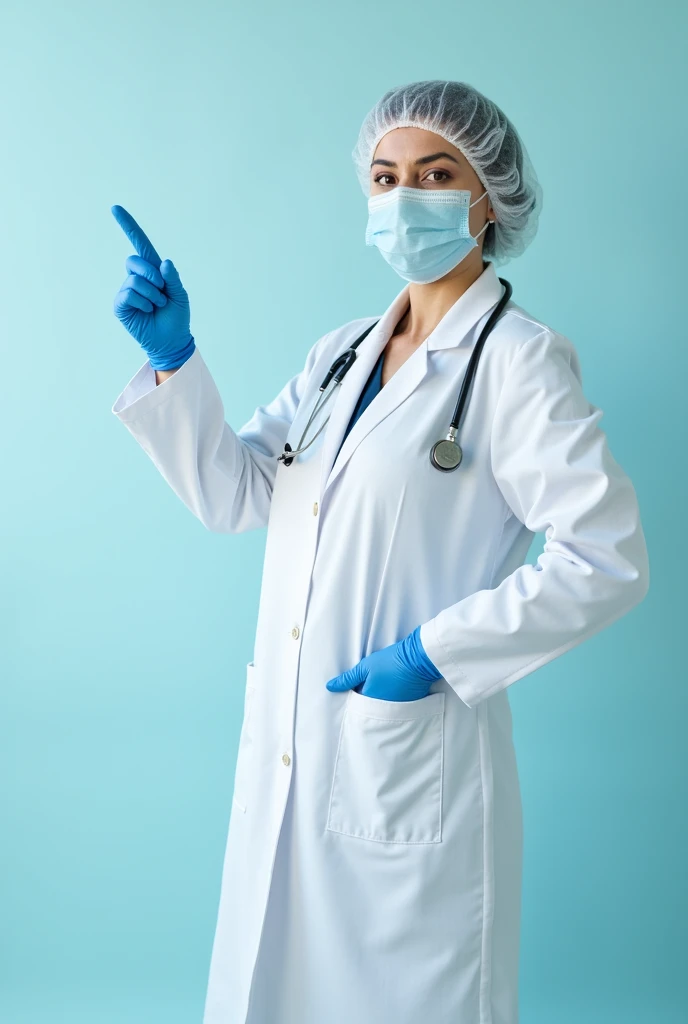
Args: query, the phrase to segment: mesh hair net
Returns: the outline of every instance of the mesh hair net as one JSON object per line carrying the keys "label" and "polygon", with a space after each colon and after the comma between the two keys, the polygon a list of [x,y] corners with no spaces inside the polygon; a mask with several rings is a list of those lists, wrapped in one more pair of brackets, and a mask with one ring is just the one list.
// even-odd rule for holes
{"label": "mesh hair net", "polygon": [[472,167],[488,193],[497,220],[486,229],[483,254],[498,264],[521,254],[535,236],[542,199],[541,189],[526,150],[514,127],[499,107],[471,86],[463,82],[432,80],[412,83],[389,90],[365,117],[352,155],[360,184],[366,196],[370,194],[370,166],[379,140],[392,129],[403,127],[418,127],[431,131],[444,138],[461,152]]}

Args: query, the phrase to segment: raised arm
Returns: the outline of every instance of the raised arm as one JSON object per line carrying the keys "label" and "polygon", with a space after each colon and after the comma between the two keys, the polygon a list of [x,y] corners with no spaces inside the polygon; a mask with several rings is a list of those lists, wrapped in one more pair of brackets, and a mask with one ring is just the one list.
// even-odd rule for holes
{"label": "raised arm", "polygon": [[237,533],[267,525],[277,463],[307,380],[326,335],[312,346],[302,371],[291,378],[269,404],[257,407],[251,419],[236,433],[225,420],[222,399],[191,334],[188,298],[171,260],[162,261],[142,229],[122,207],[113,207],[113,213],[137,251],[126,263],[129,273],[115,299],[115,314],[146,351],[148,359],[114,403],[112,411],[138,441],[177,495],[210,531]]}

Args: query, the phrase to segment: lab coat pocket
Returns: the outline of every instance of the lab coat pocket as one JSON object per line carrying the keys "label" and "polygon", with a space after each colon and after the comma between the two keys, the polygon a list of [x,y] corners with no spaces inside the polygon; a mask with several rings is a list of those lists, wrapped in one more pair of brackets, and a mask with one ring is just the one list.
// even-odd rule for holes
{"label": "lab coat pocket", "polygon": [[251,771],[251,755],[253,747],[253,726],[251,713],[255,694],[254,674],[255,666],[251,661],[246,667],[246,680],[243,719],[239,742],[235,772],[233,801],[242,812],[246,811],[248,793]]}
{"label": "lab coat pocket", "polygon": [[369,697],[350,689],[343,717],[334,768],[326,829],[359,838],[391,843],[441,843],[444,722],[445,692],[435,692],[415,701],[393,702]]}

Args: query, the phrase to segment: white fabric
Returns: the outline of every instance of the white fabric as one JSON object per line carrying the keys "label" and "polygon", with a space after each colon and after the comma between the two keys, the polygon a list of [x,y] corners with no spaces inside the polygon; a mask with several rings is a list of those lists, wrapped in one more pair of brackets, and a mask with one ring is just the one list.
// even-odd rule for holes
{"label": "white fabric", "polygon": [[[406,285],[359,348],[358,358],[329,406],[331,421],[316,443],[289,467],[275,461],[286,440],[295,446],[329,364],[374,318],[355,320],[322,337],[310,350],[302,369],[236,433],[225,421],[222,400],[199,350],[157,389],[147,364],[130,382],[113,409],[191,511],[211,530],[234,533],[267,525],[265,562],[253,660],[247,669],[246,698],[204,1024],[441,1024],[516,1024],[522,839],[521,803],[506,687],[622,615],[643,598],[648,584],[647,554],[633,485],[609,452],[597,409],[584,396],[573,344],[511,304],[484,348],[462,430],[463,461],[456,473],[440,474],[427,457],[432,443],[445,434],[473,343],[502,291],[491,264],[384,386],[335,454],[360,392],[408,302]],[[324,683],[373,651],[400,639],[421,622],[423,644],[443,675],[425,698],[407,704],[327,691]],[[535,530],[547,532],[545,549],[536,566],[522,564]]]}

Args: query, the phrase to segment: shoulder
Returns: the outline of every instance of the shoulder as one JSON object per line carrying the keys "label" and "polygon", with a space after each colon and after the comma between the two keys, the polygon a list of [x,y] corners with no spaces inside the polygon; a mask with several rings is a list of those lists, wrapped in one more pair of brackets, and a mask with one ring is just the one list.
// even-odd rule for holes
{"label": "shoulder", "polygon": [[[563,360],[579,379],[581,375],[579,356],[574,344],[569,338],[533,315],[517,304],[510,302],[492,333],[494,344],[490,347],[494,356],[498,358],[505,375],[525,363],[530,367]],[[311,351],[312,365],[317,364],[318,372],[321,364],[331,365],[335,358],[353,344],[362,333],[373,326],[380,318],[381,314],[353,319],[339,326],[320,338]]]}
{"label": "shoulder", "polygon": [[358,318],[347,322],[331,331],[327,337],[329,339],[327,347],[336,354],[344,350],[354,342],[368,329],[378,322],[381,318],[382,314],[378,315]]}
{"label": "shoulder", "polygon": [[495,340],[504,360],[504,369],[507,374],[515,373],[525,368],[527,372],[535,372],[539,369],[545,370],[546,366],[566,365],[573,374],[580,379],[581,373],[579,354],[573,342],[566,336],[543,321],[535,317],[516,304],[510,303],[494,330]]}

